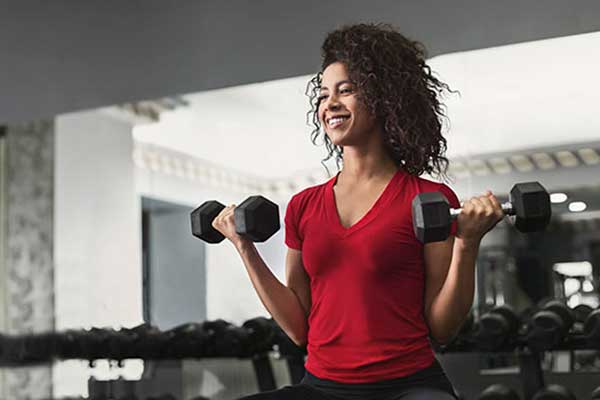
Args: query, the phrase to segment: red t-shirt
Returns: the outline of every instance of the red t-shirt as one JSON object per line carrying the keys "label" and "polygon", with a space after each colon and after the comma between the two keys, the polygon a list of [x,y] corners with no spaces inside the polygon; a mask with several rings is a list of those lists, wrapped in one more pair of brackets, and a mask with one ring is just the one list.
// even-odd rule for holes
{"label": "red t-shirt", "polygon": [[[285,217],[286,243],[288,247],[302,251],[302,260],[310,281],[312,304],[308,321],[308,336],[306,369],[316,377],[347,383],[365,383],[407,376],[431,365],[434,358],[423,313],[424,301],[424,259],[423,246],[414,235],[411,206],[413,198],[421,192],[441,191],[454,209],[460,206],[457,196],[447,185],[420,178],[398,170],[370,210],[350,228],[344,228],[339,221],[333,190],[337,176],[323,184],[306,189],[290,198]],[[452,234],[456,233],[456,222],[452,222]]]}

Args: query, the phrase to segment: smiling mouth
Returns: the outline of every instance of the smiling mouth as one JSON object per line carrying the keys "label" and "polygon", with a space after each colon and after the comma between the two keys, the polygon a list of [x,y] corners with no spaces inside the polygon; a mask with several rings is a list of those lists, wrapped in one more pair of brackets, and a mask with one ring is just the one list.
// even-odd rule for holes
{"label": "smiling mouth", "polygon": [[335,116],[337,117],[332,117],[328,119],[327,120],[327,126],[330,128],[337,128],[350,118],[349,116]]}

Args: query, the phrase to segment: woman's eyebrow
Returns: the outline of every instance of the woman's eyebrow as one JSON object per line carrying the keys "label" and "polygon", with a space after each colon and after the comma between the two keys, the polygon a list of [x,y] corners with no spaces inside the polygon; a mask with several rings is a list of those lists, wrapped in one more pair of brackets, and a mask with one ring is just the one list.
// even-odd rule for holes
{"label": "woman's eyebrow", "polygon": [[[347,83],[351,83],[351,81],[349,80],[343,80],[338,82],[334,85],[337,87],[341,86],[343,84]],[[321,90],[330,90],[325,86],[321,86]]]}

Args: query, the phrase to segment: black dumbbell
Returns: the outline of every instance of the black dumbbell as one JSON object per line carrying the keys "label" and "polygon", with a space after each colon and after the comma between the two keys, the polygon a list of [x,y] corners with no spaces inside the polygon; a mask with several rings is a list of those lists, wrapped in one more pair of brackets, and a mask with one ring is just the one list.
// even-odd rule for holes
{"label": "black dumbbell", "polygon": [[83,352],[82,344],[88,332],[84,330],[76,330],[71,329],[61,332],[57,335],[56,352],[58,359],[83,359]]}
{"label": "black dumbbell", "polygon": [[[548,224],[551,216],[551,207],[549,194],[539,182],[526,182],[514,185],[510,192],[509,201],[501,205],[505,214],[515,216],[515,227],[522,232],[542,231]],[[426,243],[445,240],[449,237],[452,220],[456,218],[462,210],[450,208],[448,201],[441,192],[425,192],[414,197],[412,204],[413,226],[415,235],[422,243]]]}
{"label": "black dumbbell", "polygon": [[48,333],[42,333],[19,335],[22,345],[20,354],[23,362],[51,362],[56,355],[57,334],[53,332]]}
{"label": "black dumbbell", "polygon": [[575,396],[570,390],[563,386],[555,384],[552,384],[542,388],[535,393],[532,400],[576,400]]}
{"label": "black dumbbell", "polygon": [[205,346],[206,348],[206,357],[242,357],[248,355],[245,346],[247,346],[249,333],[246,329],[239,327],[221,319],[211,321],[206,321],[202,323],[202,328],[207,337]]}
{"label": "black dumbbell", "polygon": [[156,326],[146,323],[144,323],[129,329],[130,333],[133,337],[133,340],[127,352],[136,356],[130,358],[141,358],[147,360],[155,360],[168,358],[168,351],[170,350],[169,341],[169,336]]}
{"label": "black dumbbell", "polygon": [[512,308],[507,305],[502,305],[494,308],[490,311],[482,315],[479,320],[474,335],[474,337],[479,349],[486,351],[493,351],[498,349],[509,342],[510,339],[516,336],[520,322],[518,317]]}
{"label": "black dumbbell", "polygon": [[118,334],[114,329],[92,327],[88,330],[86,330],[84,335],[81,335],[79,344],[81,351],[81,359],[94,360],[108,358],[111,348],[111,341],[117,339]]}
{"label": "black dumbbell", "polygon": [[207,354],[208,340],[208,335],[205,331],[201,323],[190,322],[179,325],[163,333],[168,339],[164,354],[165,358],[179,359],[188,358],[202,358]]}
{"label": "black dumbbell", "polygon": [[513,389],[503,384],[493,384],[488,387],[482,391],[480,395],[478,396],[478,400],[519,400],[520,398],[517,392]]}
{"label": "black dumbbell", "polygon": [[[234,215],[235,224],[237,233],[245,236],[255,242],[264,242],[280,229],[278,206],[274,203],[262,196],[250,196],[234,209]],[[224,236],[218,231],[211,226],[214,219],[225,207],[223,204],[213,200],[204,203],[191,212],[191,223],[193,235],[209,243],[218,243],[224,240]]]}
{"label": "black dumbbell", "polygon": [[276,331],[270,319],[263,317],[256,317],[243,323],[242,327],[248,332],[247,340],[248,344],[245,344],[245,351],[250,355],[267,352],[272,350],[276,335]]}
{"label": "black dumbbell", "polygon": [[573,312],[575,319],[576,322],[580,323],[584,323],[587,318],[591,313],[594,309],[592,307],[586,304],[579,304],[573,308]]}
{"label": "black dumbbell", "polygon": [[549,350],[561,343],[567,335],[575,320],[572,310],[565,304],[556,300],[552,300],[545,304],[542,310],[535,313],[531,319],[527,336],[527,342],[530,348],[536,351],[544,351]]}
{"label": "black dumbbell", "polygon": [[600,308],[598,308],[593,311],[589,313],[585,320],[583,327],[583,332],[589,344],[595,348],[600,349]]}
{"label": "black dumbbell", "polygon": [[107,358],[119,361],[132,358],[140,358],[149,359],[147,352],[142,350],[139,327],[134,328],[121,328],[112,335],[109,341],[109,353]]}

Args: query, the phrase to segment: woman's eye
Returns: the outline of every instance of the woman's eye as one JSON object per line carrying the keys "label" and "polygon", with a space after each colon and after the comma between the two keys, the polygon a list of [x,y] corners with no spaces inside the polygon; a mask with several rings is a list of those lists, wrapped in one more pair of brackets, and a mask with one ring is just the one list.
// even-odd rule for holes
{"label": "woman's eye", "polygon": [[344,88],[339,91],[342,93],[351,93],[352,91],[352,89],[350,88]]}
{"label": "woman's eye", "polygon": [[320,102],[324,100],[327,96],[325,95],[321,95],[317,97],[317,101]]}

